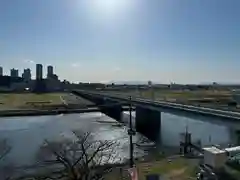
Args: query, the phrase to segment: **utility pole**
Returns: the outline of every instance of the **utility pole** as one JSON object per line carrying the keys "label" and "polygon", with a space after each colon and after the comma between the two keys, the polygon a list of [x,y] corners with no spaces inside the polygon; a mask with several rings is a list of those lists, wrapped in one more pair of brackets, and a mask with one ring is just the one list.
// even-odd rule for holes
{"label": "utility pole", "polygon": [[130,129],[128,131],[130,146],[130,167],[133,167],[134,163],[134,158],[133,154],[134,150],[133,141],[133,137],[135,134],[135,132],[132,127],[132,100],[131,95],[129,99],[130,101],[129,108],[130,120],[129,118],[130,122],[129,120]]}

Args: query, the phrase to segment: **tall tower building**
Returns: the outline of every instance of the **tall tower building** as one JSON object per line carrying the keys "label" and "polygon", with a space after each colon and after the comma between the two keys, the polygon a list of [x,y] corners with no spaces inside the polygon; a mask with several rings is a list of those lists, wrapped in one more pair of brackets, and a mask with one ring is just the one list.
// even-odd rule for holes
{"label": "tall tower building", "polygon": [[14,68],[10,70],[10,76],[13,77],[19,77],[18,73],[18,69],[14,69]]}
{"label": "tall tower building", "polygon": [[47,69],[47,76],[48,78],[53,77],[53,73],[54,75],[53,70],[53,66],[48,66]]}
{"label": "tall tower building", "polygon": [[36,64],[36,80],[42,80],[43,78],[43,68],[42,64]]}
{"label": "tall tower building", "polygon": [[3,69],[4,68],[0,67],[0,76],[3,76]]}
{"label": "tall tower building", "polygon": [[25,81],[30,81],[31,79],[31,71],[28,67],[28,69],[24,69],[24,71],[22,75],[22,77],[24,80]]}

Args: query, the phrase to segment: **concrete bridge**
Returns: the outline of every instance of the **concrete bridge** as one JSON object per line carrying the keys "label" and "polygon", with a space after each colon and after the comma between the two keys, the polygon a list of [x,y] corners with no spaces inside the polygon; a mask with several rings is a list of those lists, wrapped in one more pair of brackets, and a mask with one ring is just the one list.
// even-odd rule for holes
{"label": "concrete bridge", "polygon": [[[236,124],[240,124],[240,113],[228,111],[224,111],[215,109],[193,106],[167,102],[161,101],[154,101],[138,98],[134,98],[134,96],[130,102],[130,98],[120,94],[109,94],[101,92],[91,91],[73,91],[73,94],[80,96],[89,100],[95,103],[100,106],[109,104],[109,108],[105,108],[102,112],[115,119],[119,121],[121,120],[121,105],[127,105],[131,102],[133,106],[135,106],[136,115],[135,120],[136,130],[146,136],[150,139],[154,141],[160,139],[161,121],[161,112],[172,114],[179,116],[187,117],[197,119],[204,121],[213,121],[218,124],[227,124],[227,126],[236,126]],[[114,106],[110,106],[111,103]]]}

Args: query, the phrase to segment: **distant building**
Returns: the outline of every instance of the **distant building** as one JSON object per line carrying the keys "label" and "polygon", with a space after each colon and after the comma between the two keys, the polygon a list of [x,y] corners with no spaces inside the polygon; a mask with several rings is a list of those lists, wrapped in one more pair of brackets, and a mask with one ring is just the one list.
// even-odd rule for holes
{"label": "distant building", "polygon": [[61,82],[59,80],[57,75],[55,74],[54,73],[53,66],[48,66],[47,69],[47,76],[46,85],[46,89],[49,91],[57,91],[61,90]]}
{"label": "distant building", "polygon": [[3,76],[3,69],[4,68],[0,67],[0,76]]}
{"label": "distant building", "polygon": [[43,78],[43,65],[41,64],[36,64],[36,80],[42,80]]}
{"label": "distant building", "polygon": [[46,92],[47,88],[46,90],[46,80],[44,79],[38,79],[35,81],[35,85],[33,91],[36,92],[41,93]]}
{"label": "distant building", "polygon": [[55,74],[53,74],[51,78],[52,80],[59,81],[58,76]]}
{"label": "distant building", "polygon": [[26,82],[32,81],[31,80],[31,71],[28,67],[28,69],[24,69],[24,71],[22,75],[23,80]]}
{"label": "distant building", "polygon": [[19,72],[18,69],[14,69],[14,68],[10,70],[10,76],[13,78],[19,77],[18,72]]}
{"label": "distant building", "polygon": [[47,78],[49,78],[53,77],[54,73],[53,70],[53,66],[48,66],[47,69]]}
{"label": "distant building", "polygon": [[[23,81],[24,80],[20,77],[3,76],[0,76],[0,84],[1,90],[0,88],[1,92],[3,89],[1,88],[4,88],[4,90],[14,90],[12,89],[13,85],[14,84],[21,84]],[[6,88],[8,89],[5,89]]]}
{"label": "distant building", "polygon": [[11,77],[9,76],[0,76],[0,87],[10,87],[11,81]]}
{"label": "distant building", "polygon": [[46,90],[46,84],[44,79],[43,78],[43,65],[41,64],[36,64],[36,78],[34,91],[37,92],[45,92]]}
{"label": "distant building", "polygon": [[61,82],[59,80],[57,75],[55,74],[48,74],[48,77],[46,81],[46,87],[48,91],[57,91],[61,89]]}

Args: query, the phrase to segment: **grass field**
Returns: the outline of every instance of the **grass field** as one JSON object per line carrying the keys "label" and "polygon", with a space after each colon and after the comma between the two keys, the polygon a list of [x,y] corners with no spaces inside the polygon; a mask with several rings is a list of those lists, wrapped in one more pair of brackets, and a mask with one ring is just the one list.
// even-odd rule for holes
{"label": "grass field", "polygon": [[[155,90],[157,91],[153,91],[153,92],[156,97],[171,98],[183,98],[187,99],[194,98],[226,98],[230,97],[230,92],[226,91],[212,91],[208,90],[190,91],[161,91]],[[150,91],[143,93],[143,95],[147,96],[151,96],[151,91]]]}
{"label": "grass field", "polygon": [[19,109],[30,108],[36,105],[36,106],[41,104],[42,105],[59,105],[63,104],[62,99],[61,101],[61,96],[65,96],[67,94],[63,93],[51,93],[39,94],[29,93],[25,93],[19,94],[12,93],[8,94],[0,94],[0,108],[1,110],[12,109]]}
{"label": "grass field", "polygon": [[[155,100],[159,100],[166,101],[183,103],[197,105],[201,105],[201,104],[205,105],[224,106],[228,106],[229,104],[234,102],[233,95],[234,94],[230,91],[226,90],[197,90],[193,91],[181,90],[168,90],[156,89],[150,90],[141,90],[135,91],[137,90],[127,91],[122,90],[124,91],[117,92],[118,93],[124,94],[130,96],[150,99]],[[116,93],[116,92],[111,92],[109,93]]]}
{"label": "grass field", "polygon": [[186,159],[182,159],[180,158],[169,162],[167,159],[166,159],[159,161],[148,163],[141,163],[137,165],[137,166],[139,170],[139,178],[140,180],[144,180],[146,176],[146,175],[153,174],[157,174],[157,175],[165,177],[169,179],[176,179],[181,180],[189,178],[194,177],[195,174],[194,173],[195,168],[192,164],[190,165]]}
{"label": "grass field", "polygon": [[224,90],[198,90],[194,91],[178,90],[168,90],[155,89],[151,90],[147,90],[129,91],[124,91],[124,90],[117,93],[122,93],[128,95],[139,96],[143,97],[150,98],[154,95],[155,98],[175,98],[177,99],[182,98],[186,99],[197,98],[230,98],[232,94],[230,91]]}
{"label": "grass field", "polygon": [[[136,164],[136,165],[138,172],[138,179],[141,180],[145,180],[147,175],[159,175],[159,177],[164,177],[164,179],[179,180],[196,179],[196,168],[197,166],[193,163],[189,162],[189,160],[182,158],[178,158],[170,161],[167,159],[160,160],[158,161],[144,162],[140,162]],[[122,172],[118,169],[117,169],[108,175],[107,179],[110,180],[116,179],[117,180],[128,179],[130,180],[129,174],[127,171],[127,166]]]}
{"label": "grass field", "polygon": [[144,98],[156,101],[164,101],[173,102],[181,104],[198,106],[224,110],[228,110],[240,112],[240,105],[239,100],[240,98],[236,98],[231,90],[182,90],[160,89],[150,89],[128,90],[124,89],[120,91],[107,91],[104,93],[108,93],[114,95],[114,93],[118,94],[122,94],[128,96],[136,97],[140,98]]}
{"label": "grass field", "polygon": [[[177,156],[173,158],[164,158],[160,160],[154,160],[147,162],[137,162],[136,165],[138,173],[138,179],[141,180],[146,180],[146,176],[149,175],[156,175],[164,179],[165,180],[195,180],[198,172],[199,172],[199,160],[197,159],[190,159],[182,157]],[[128,170],[129,166],[128,165],[121,168],[117,168],[113,169],[113,171],[106,176],[106,180],[131,180]],[[221,180],[225,180],[229,179],[234,180],[239,180],[240,176],[240,172],[231,168],[227,167],[229,166],[224,166],[222,170],[218,173],[218,179]]]}

